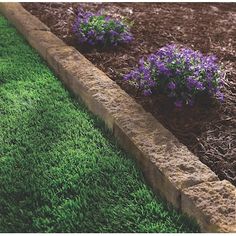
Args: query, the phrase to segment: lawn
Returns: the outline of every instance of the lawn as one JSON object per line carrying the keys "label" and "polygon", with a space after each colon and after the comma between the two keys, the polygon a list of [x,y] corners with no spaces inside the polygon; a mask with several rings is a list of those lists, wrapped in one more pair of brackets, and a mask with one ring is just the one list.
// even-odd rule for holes
{"label": "lawn", "polygon": [[0,158],[0,232],[196,232],[199,228],[187,218],[173,210],[168,209],[165,203],[154,195],[146,185],[140,172],[133,161],[118,147],[103,123],[89,112],[85,107],[69,94],[40,57],[5,19],[0,15]]}

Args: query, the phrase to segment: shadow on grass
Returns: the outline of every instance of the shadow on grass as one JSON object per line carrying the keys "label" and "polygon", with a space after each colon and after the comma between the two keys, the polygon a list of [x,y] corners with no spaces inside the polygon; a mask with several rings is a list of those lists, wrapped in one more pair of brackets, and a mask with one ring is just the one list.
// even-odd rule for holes
{"label": "shadow on grass", "polygon": [[169,209],[165,203],[154,196],[144,183],[142,175],[134,163],[117,145],[102,121],[94,116],[62,87],[45,65],[31,49],[19,44],[24,42],[16,38],[20,36],[12,33],[8,37],[14,36],[18,44],[11,43],[11,49],[7,51],[7,42],[5,49],[5,54],[11,62],[8,66],[8,69],[0,70],[5,82],[0,88],[2,116],[0,122],[3,138],[3,142],[1,147],[0,170],[0,232],[196,232],[197,228],[189,219]]}

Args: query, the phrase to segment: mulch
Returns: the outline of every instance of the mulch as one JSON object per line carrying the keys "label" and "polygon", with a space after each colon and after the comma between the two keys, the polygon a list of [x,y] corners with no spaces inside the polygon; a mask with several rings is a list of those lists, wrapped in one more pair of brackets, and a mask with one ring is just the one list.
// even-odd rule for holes
{"label": "mulch", "polygon": [[[143,105],[144,109],[150,112],[183,143],[205,164],[211,168],[221,179],[226,179],[236,186],[236,101],[235,97],[236,87],[236,3],[113,3],[23,3],[24,7],[46,24],[60,38],[64,40],[67,44],[75,47],[99,68],[118,84],[139,103]],[[226,100],[221,104],[216,102],[202,101],[193,107],[182,110],[175,109],[168,99],[160,95],[145,97],[122,80],[122,76],[136,66],[139,58],[154,52],[163,46],[170,43],[178,43],[206,53],[214,53],[222,63],[226,71],[225,86],[223,90]],[[98,49],[81,47],[77,42],[71,30],[78,7],[95,12],[103,8],[108,15],[125,17],[133,22],[132,32],[135,39],[130,45],[102,51]]]}

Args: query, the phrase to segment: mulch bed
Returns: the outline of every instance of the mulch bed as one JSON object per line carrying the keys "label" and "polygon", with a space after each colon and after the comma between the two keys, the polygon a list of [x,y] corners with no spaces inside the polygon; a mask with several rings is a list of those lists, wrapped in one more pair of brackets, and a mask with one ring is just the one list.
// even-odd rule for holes
{"label": "mulch bed", "polygon": [[[69,45],[74,46],[99,68],[115,81],[141,105],[150,112],[182,142],[222,179],[227,179],[236,186],[236,101],[235,97],[236,89],[236,3],[114,3],[23,3],[24,7],[46,24],[55,34]],[[208,102],[197,104],[192,108],[186,108],[180,111],[174,108],[169,100],[161,96],[144,97],[122,80],[122,76],[136,66],[139,58],[143,56],[154,52],[167,43],[178,43],[206,53],[214,53],[223,64],[226,72],[226,84],[224,88],[225,100],[223,104]],[[111,50],[101,51],[96,49],[80,48],[71,30],[78,7],[92,11],[103,9],[109,14],[115,16],[125,16],[134,22],[132,30],[135,39],[131,45],[119,47]]]}

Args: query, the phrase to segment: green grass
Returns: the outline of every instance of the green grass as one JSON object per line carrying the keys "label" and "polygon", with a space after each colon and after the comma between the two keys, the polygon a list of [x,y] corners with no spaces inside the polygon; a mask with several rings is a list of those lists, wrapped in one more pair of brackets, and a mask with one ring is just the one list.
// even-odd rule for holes
{"label": "green grass", "polygon": [[132,160],[117,146],[102,122],[87,111],[87,109],[69,94],[43,61],[38,55],[6,20],[0,16],[0,171],[0,232],[196,232],[199,228],[185,217],[174,211],[167,208],[166,204],[155,196],[145,184],[142,176]]}

